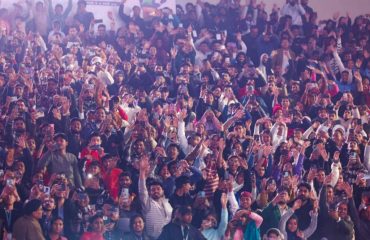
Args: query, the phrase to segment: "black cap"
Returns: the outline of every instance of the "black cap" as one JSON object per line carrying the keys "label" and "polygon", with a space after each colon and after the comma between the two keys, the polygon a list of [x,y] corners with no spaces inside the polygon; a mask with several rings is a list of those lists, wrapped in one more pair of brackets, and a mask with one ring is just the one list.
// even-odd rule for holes
{"label": "black cap", "polygon": [[42,201],[38,199],[33,199],[31,200],[25,204],[23,211],[24,211],[24,214],[29,215],[30,215],[34,212],[38,210],[42,205]]}
{"label": "black cap", "polygon": [[71,119],[71,123],[77,121],[78,121],[82,124],[83,123],[81,119],[76,117],[75,117]]}
{"label": "black cap", "polygon": [[100,165],[98,161],[93,161],[89,164],[89,168],[91,168],[95,166],[100,167]]}
{"label": "black cap", "polygon": [[333,204],[329,204],[329,211],[337,211],[338,209],[338,205],[335,203],[331,203]]}
{"label": "black cap", "polygon": [[289,188],[282,186],[281,185],[278,189],[278,191],[279,193],[286,192],[289,194],[290,190],[289,192]]}
{"label": "black cap", "polygon": [[105,154],[101,159],[102,163],[103,162],[114,157],[113,155],[109,154]]}
{"label": "black cap", "polygon": [[87,4],[85,0],[79,0],[78,3],[78,5],[82,4],[86,6]]}
{"label": "black cap", "polygon": [[190,206],[180,206],[178,209],[178,213],[182,216],[189,214],[192,214],[192,210]]}
{"label": "black cap", "polygon": [[56,133],[53,138],[55,140],[59,138],[63,138],[64,140],[68,141],[68,138],[66,134],[62,133]]}
{"label": "black cap", "polygon": [[177,178],[176,177],[175,184],[177,189],[182,187],[185,184],[190,183],[190,178],[187,176],[181,176]]}
{"label": "black cap", "polygon": [[301,182],[298,186],[297,188],[299,189],[300,187],[304,187],[308,189],[310,192],[311,190],[311,185],[309,183],[305,182]]}

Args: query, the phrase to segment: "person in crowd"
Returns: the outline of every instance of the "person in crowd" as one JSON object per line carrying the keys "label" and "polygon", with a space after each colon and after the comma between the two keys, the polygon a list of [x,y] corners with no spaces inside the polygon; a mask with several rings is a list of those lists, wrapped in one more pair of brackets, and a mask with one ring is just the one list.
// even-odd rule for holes
{"label": "person in crowd", "polygon": [[50,174],[57,173],[64,173],[69,180],[71,184],[77,187],[81,187],[82,183],[80,174],[78,166],[77,158],[73,154],[66,152],[66,149],[68,144],[68,140],[66,135],[62,133],[54,135],[55,146],[54,149],[50,150],[42,157],[38,163],[38,169],[42,170],[50,169]]}
{"label": "person in crowd", "polygon": [[191,225],[192,215],[192,211],[191,207],[187,206],[180,206],[176,211],[174,218],[170,223],[163,227],[163,229],[159,237],[158,238],[159,240],[174,239],[172,238],[179,239],[186,239],[193,240],[197,239],[202,240],[206,239],[198,229]]}
{"label": "person in crowd", "polygon": [[294,202],[293,206],[281,217],[279,225],[279,228],[282,233],[284,237],[284,239],[308,239],[315,231],[317,227],[317,206],[310,214],[311,221],[309,225],[306,229],[302,230],[299,227],[299,219],[296,214],[294,217],[294,215],[296,210],[300,209],[302,205],[302,200],[297,198]]}
{"label": "person in crowd", "polygon": [[88,240],[92,239],[101,240],[105,239],[103,235],[105,229],[103,216],[99,215],[94,215],[94,216],[90,218],[89,223],[90,221],[90,230],[82,234],[80,240]]}
{"label": "person in crowd", "polygon": [[26,203],[23,210],[24,215],[17,220],[14,225],[13,230],[13,238],[18,239],[31,239],[44,240],[45,238],[42,231],[39,221],[42,217],[42,201],[38,199],[33,199]]}
{"label": "person in crowd", "polygon": [[306,0],[288,0],[279,6],[272,1],[221,1],[217,4],[200,0],[170,8],[165,1],[120,1],[117,8],[102,14],[107,17],[97,19],[102,9],[92,1],[44,1],[19,1],[13,4],[2,1],[0,12],[0,235],[4,239],[21,239],[32,232],[32,239],[139,239],[264,239],[368,239],[370,234],[369,216],[370,194],[369,178],[370,162],[370,18],[368,14],[352,16],[351,9],[344,15],[336,13],[328,20]]}
{"label": "person in crowd", "polygon": [[218,225],[216,215],[212,214],[213,213],[208,214],[204,220],[202,221],[201,228],[200,227],[201,232],[206,239],[213,240],[222,239],[225,233],[227,226],[228,217],[227,204],[227,194],[223,193],[221,197],[221,202],[222,208],[221,213],[220,222]]}
{"label": "person in crowd", "polygon": [[17,191],[14,187],[9,186],[4,188],[3,192],[1,194],[3,207],[0,212],[0,214],[1,218],[5,220],[2,225],[1,227],[1,231],[4,237],[5,236],[11,236],[12,234],[14,225],[17,219],[20,218],[22,213],[21,210],[17,204],[17,201],[20,201]]}
{"label": "person in crowd", "polygon": [[170,222],[172,215],[172,208],[168,201],[164,196],[163,188],[160,182],[156,181],[152,181],[149,185],[149,192],[146,186],[147,172],[150,171],[150,167],[148,157],[144,156],[140,161],[139,189],[139,196],[143,210],[144,215],[147,228],[147,232],[149,236],[154,238],[158,238],[161,233],[163,227]]}
{"label": "person in crowd", "polygon": [[144,218],[140,215],[135,215],[131,217],[130,222],[130,232],[124,235],[122,239],[133,240],[139,239],[144,240],[150,240],[154,238],[150,238],[145,232],[145,225]]}
{"label": "person in crowd", "polygon": [[55,218],[49,223],[51,224],[51,228],[48,233],[47,236],[46,240],[67,240],[67,238],[63,236],[63,219],[59,218]]}
{"label": "person in crowd", "polygon": [[287,212],[289,208],[287,204],[290,199],[289,198],[289,193],[287,188],[281,187],[278,192],[274,199],[270,202],[268,206],[263,209],[262,214],[261,214],[264,220],[261,226],[261,234],[266,234],[269,229],[274,228],[278,228],[281,217],[282,216]]}

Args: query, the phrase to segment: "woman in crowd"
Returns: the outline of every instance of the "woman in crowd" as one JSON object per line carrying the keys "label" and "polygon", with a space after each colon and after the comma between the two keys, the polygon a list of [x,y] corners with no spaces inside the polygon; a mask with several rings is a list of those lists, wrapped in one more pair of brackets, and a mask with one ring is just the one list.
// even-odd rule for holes
{"label": "woman in crowd", "polygon": [[[369,78],[370,74],[370,19],[368,15],[356,16],[354,21],[349,14],[326,19],[309,6],[309,1],[288,0],[281,6],[252,0],[244,5],[243,1],[221,1],[217,5],[201,0],[176,7],[176,13],[162,1],[143,1],[132,7],[131,1],[124,0],[119,3],[118,16],[125,24],[121,25],[112,9],[104,20],[95,19],[90,7],[85,0],[78,0],[65,6],[48,1],[21,1],[12,5],[4,0],[0,10],[0,169],[0,237],[11,239],[16,221],[35,230],[40,238],[63,239],[62,231],[68,239],[156,239],[160,236],[190,240],[204,236],[209,239],[259,239],[264,236],[270,239],[315,239],[321,237],[336,240],[340,237],[367,240],[370,233],[368,213],[369,206],[370,134]],[[22,218],[19,213],[26,202],[36,200],[44,201],[42,214],[38,203]],[[320,198],[320,209],[315,208]],[[37,223],[40,218],[42,232]],[[77,11],[69,15],[72,8]]]}

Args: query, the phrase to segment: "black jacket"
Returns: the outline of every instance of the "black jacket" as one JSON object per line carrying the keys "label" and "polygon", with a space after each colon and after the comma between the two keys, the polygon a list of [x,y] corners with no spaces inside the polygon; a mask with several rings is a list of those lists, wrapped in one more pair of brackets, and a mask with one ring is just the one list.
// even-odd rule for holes
{"label": "black jacket", "polygon": [[353,198],[350,198],[349,201],[349,210],[351,218],[353,221],[355,226],[356,234],[356,239],[360,240],[364,240],[369,238],[368,237],[370,236],[370,221],[366,221],[361,218],[355,205]]}
{"label": "black jacket", "polygon": [[[176,223],[171,222],[165,226],[164,227],[158,239],[159,240],[172,240],[174,239],[179,240],[183,239],[182,228],[181,230],[181,225]],[[188,236],[187,240],[206,240],[206,238],[202,235],[200,231],[191,225],[189,225],[189,229]]]}

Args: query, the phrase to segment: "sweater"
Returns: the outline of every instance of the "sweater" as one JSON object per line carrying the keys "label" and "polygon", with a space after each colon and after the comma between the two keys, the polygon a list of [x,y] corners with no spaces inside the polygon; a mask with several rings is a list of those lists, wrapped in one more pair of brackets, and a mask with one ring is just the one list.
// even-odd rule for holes
{"label": "sweater", "polygon": [[78,188],[82,186],[82,181],[79,172],[78,164],[76,156],[71,153],[67,153],[64,157],[61,153],[49,151],[39,160],[37,169],[42,169],[47,166],[49,174],[58,173],[64,173],[66,176],[74,186],[78,187]]}

